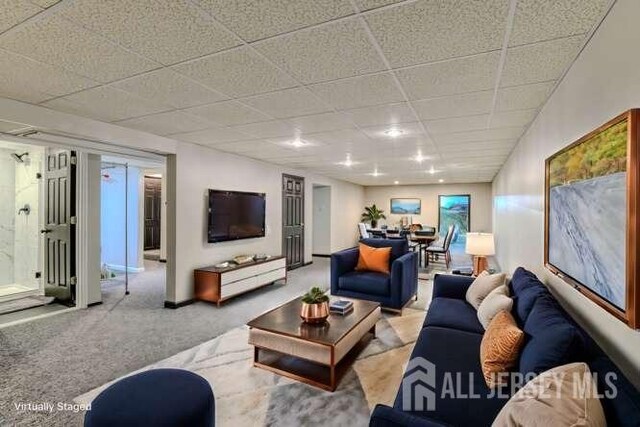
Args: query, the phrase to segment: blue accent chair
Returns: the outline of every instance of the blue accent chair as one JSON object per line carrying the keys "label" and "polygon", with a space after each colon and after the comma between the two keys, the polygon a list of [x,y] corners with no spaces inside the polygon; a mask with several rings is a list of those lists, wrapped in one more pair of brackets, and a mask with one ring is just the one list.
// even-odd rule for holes
{"label": "blue accent chair", "polygon": [[91,405],[91,410],[87,411],[84,422],[84,427],[102,427],[119,426],[123,427],[146,426],[178,426],[211,427],[215,425],[215,404],[213,392],[208,382],[200,376],[189,371],[178,369],[154,369],[127,377],[109,386],[94,399]]}
{"label": "blue accent chair", "polygon": [[399,311],[408,303],[411,298],[417,296],[418,270],[418,257],[416,253],[409,251],[407,239],[362,239],[360,242],[372,247],[391,247],[390,266],[390,274],[365,271],[355,271],[359,256],[359,251],[357,247],[338,252],[331,255],[331,295],[374,301],[379,302],[384,309]]}

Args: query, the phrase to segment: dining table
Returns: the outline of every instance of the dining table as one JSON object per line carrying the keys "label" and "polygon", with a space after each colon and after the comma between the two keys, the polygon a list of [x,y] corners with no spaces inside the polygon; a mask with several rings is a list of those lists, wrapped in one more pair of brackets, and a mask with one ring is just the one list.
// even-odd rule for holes
{"label": "dining table", "polygon": [[[429,266],[429,260],[426,252],[426,248],[434,242],[439,239],[439,235],[436,233],[432,235],[418,235],[412,232],[409,236],[410,241],[418,244],[419,265],[425,267]],[[424,263],[422,254],[424,251]]]}

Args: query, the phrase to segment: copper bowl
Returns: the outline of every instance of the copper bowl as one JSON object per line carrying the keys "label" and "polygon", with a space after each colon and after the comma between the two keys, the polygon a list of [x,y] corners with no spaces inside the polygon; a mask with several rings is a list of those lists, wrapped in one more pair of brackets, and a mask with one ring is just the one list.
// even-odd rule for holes
{"label": "copper bowl", "polygon": [[312,304],[304,303],[303,301],[302,305],[300,315],[304,322],[312,324],[319,324],[325,322],[329,315],[329,303],[327,302]]}

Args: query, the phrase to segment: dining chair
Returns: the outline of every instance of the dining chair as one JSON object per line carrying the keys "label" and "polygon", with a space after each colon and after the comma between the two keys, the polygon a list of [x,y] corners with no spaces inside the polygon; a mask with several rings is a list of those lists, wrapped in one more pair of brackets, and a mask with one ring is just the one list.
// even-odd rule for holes
{"label": "dining chair", "polygon": [[443,254],[445,262],[446,267],[448,270],[451,260],[450,247],[453,237],[455,230],[455,225],[451,224],[448,228],[448,230],[442,243],[442,245],[435,243],[429,246],[425,249],[426,253],[426,256],[433,256]]}
{"label": "dining chair", "polygon": [[365,239],[370,237],[365,224],[363,223],[359,223],[358,226],[360,237],[361,239]]}

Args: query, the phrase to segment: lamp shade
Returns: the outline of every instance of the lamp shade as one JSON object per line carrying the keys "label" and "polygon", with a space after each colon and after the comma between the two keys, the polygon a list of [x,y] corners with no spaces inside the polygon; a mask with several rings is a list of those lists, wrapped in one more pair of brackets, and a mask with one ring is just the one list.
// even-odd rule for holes
{"label": "lamp shade", "polygon": [[466,236],[466,253],[472,255],[481,256],[485,256],[494,255],[495,253],[494,237],[492,233],[485,233],[469,232]]}

